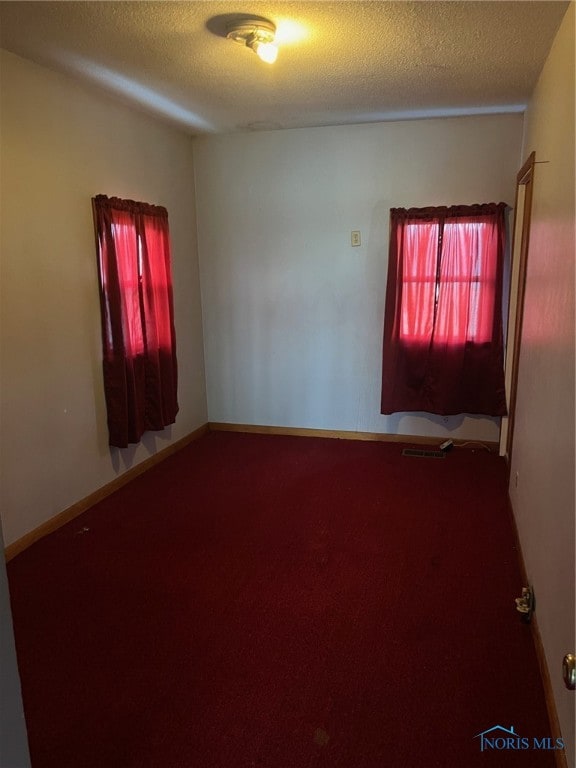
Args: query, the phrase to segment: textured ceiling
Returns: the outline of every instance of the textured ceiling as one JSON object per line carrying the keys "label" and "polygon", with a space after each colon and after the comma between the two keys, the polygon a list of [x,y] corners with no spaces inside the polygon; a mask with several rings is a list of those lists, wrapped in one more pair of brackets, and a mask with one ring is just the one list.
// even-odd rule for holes
{"label": "textured ceiling", "polygon": [[[326,2],[216,2],[205,0],[197,2],[0,2],[0,46],[24,57],[86,79],[184,126],[192,133],[219,132],[355,123],[434,115],[521,111],[532,91],[568,3],[551,1],[379,2],[348,1]],[[249,50],[224,38],[225,20],[232,15],[256,14],[274,21],[283,43],[276,64],[264,64]]]}

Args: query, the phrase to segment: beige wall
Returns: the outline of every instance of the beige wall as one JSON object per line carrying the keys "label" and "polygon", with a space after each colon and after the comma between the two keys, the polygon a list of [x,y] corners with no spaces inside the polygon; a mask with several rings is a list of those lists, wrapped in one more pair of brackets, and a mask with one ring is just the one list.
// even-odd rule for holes
{"label": "beige wall", "polygon": [[572,3],[562,24],[528,108],[524,146],[524,159],[532,151],[536,151],[536,164],[523,329],[520,358],[518,398],[511,467],[511,495],[529,579],[535,588],[538,620],[545,648],[570,764],[575,765],[574,740],[574,693],[564,689],[561,676],[561,662],[565,653],[576,651],[574,632],[574,586],[575,376],[574,278],[575,248],[574,55],[575,9]]}
{"label": "beige wall", "polygon": [[[1,61],[1,379],[1,503],[4,537],[7,545],[139,462],[203,424],[207,419],[196,237],[192,142],[186,135],[57,74],[3,51]],[[138,447],[108,449],[102,378],[98,284],[90,197],[99,193],[147,201],[168,207],[171,232],[179,374],[180,411],[176,424],[160,433],[148,433]]]}
{"label": "beige wall", "polygon": [[[515,175],[521,158],[522,115],[497,115],[294,130],[227,136],[204,137],[195,141],[195,162],[209,416],[214,421],[488,440],[498,440],[499,419],[402,414],[380,415],[383,316],[387,267],[389,208],[505,201],[514,205]],[[362,247],[350,247],[350,230],[361,230]]]}

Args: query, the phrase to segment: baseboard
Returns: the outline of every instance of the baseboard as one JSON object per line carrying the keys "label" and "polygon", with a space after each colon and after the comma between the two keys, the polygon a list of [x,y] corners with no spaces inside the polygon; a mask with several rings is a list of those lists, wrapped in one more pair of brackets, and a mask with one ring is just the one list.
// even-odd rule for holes
{"label": "baseboard", "polygon": [[209,430],[208,424],[205,424],[183,438],[175,442],[126,471],[112,481],[45,522],[5,548],[5,555],[6,561],[11,560],[35,542],[58,529],[154,466],[180,450],[190,443],[205,435]]}
{"label": "baseboard", "polygon": [[[209,431],[226,431],[248,433],[278,435],[298,436],[367,441],[391,442],[430,445],[439,445],[447,436],[438,437],[381,433],[303,428],[263,425],[254,425],[218,422],[208,422]],[[499,443],[492,441],[471,441],[453,439],[455,446],[465,445],[471,442],[483,445],[492,452],[497,452]]]}
{"label": "baseboard", "polygon": [[[544,691],[546,705],[550,727],[550,733],[553,744],[562,736],[548,665],[539,628],[536,613],[531,618],[531,629]],[[556,768],[568,768],[567,758],[565,750],[554,750]]]}
{"label": "baseboard", "polygon": [[[394,442],[430,445],[437,444],[443,438],[424,436],[404,435],[364,432],[240,424],[217,422],[209,422],[130,469],[93,493],[69,507],[5,548],[5,557],[8,562],[35,542],[61,527],[154,466],[210,431],[224,431],[263,434],[330,438],[337,439]],[[534,615],[530,625],[543,685],[552,739],[561,738],[561,731],[547,662],[536,615]],[[515,517],[510,502],[510,510],[523,584],[528,584],[525,564],[521,548]],[[556,768],[568,768],[565,750],[554,751]],[[498,452],[498,443],[482,441],[482,444],[494,452]],[[454,440],[455,445],[462,445],[471,441]]]}
{"label": "baseboard", "polygon": [[[396,442],[429,445],[439,443],[443,438],[423,436],[389,434],[366,432],[327,430],[259,425],[252,425],[216,422],[209,422],[208,427],[210,431],[223,431],[279,435],[286,435],[356,440]],[[543,686],[552,740],[562,737],[561,731],[547,662],[536,615],[531,620],[531,630]],[[523,584],[528,585],[525,565],[512,506],[509,501],[510,514],[513,526]],[[568,768],[565,750],[554,751],[556,768]],[[499,442],[480,441],[492,452],[499,454]],[[466,445],[477,441],[454,440],[455,445]]]}
{"label": "baseboard", "polygon": [[[45,522],[5,548],[5,559],[9,561],[37,541],[61,527],[152,467],[180,450],[209,431],[226,431],[262,434],[328,438],[337,439],[392,442],[413,444],[436,445],[444,438],[438,437],[390,434],[367,432],[286,427],[280,426],[239,424],[218,422],[209,422],[185,437],[162,450],[127,471],[112,481]],[[482,442],[490,451],[498,451],[498,442]],[[462,445],[469,441],[454,440],[455,445]]]}
{"label": "baseboard", "polygon": [[[549,669],[538,623],[537,612],[531,616],[530,628],[537,658],[544,694],[550,729],[550,735],[553,742],[562,737]],[[529,585],[526,567],[523,555],[517,525],[511,501],[509,498],[509,511],[513,527],[516,547],[523,586]],[[567,758],[565,750],[554,750],[555,768],[568,768]]]}

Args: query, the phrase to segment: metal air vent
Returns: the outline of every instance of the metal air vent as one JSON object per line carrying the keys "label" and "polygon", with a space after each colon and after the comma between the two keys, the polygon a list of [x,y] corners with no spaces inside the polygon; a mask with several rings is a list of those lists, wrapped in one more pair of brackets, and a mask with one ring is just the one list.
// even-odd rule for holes
{"label": "metal air vent", "polygon": [[446,457],[446,453],[444,451],[434,450],[428,450],[405,448],[402,452],[403,456],[419,457],[432,458],[443,459]]}

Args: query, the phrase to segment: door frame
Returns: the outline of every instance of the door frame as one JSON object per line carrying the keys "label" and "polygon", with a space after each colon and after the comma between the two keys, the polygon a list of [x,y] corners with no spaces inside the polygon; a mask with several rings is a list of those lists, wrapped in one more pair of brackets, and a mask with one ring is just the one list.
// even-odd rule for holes
{"label": "door frame", "polygon": [[[510,464],[513,446],[520,352],[524,311],[528,251],[529,245],[535,159],[536,153],[532,152],[517,174],[511,262],[508,325],[505,370],[510,372],[508,399],[508,416],[502,418],[500,436],[500,455],[504,455]],[[523,203],[520,211],[518,207],[521,186],[523,189]],[[519,230],[519,217],[521,217],[521,225]],[[520,235],[520,242],[516,241]]]}

